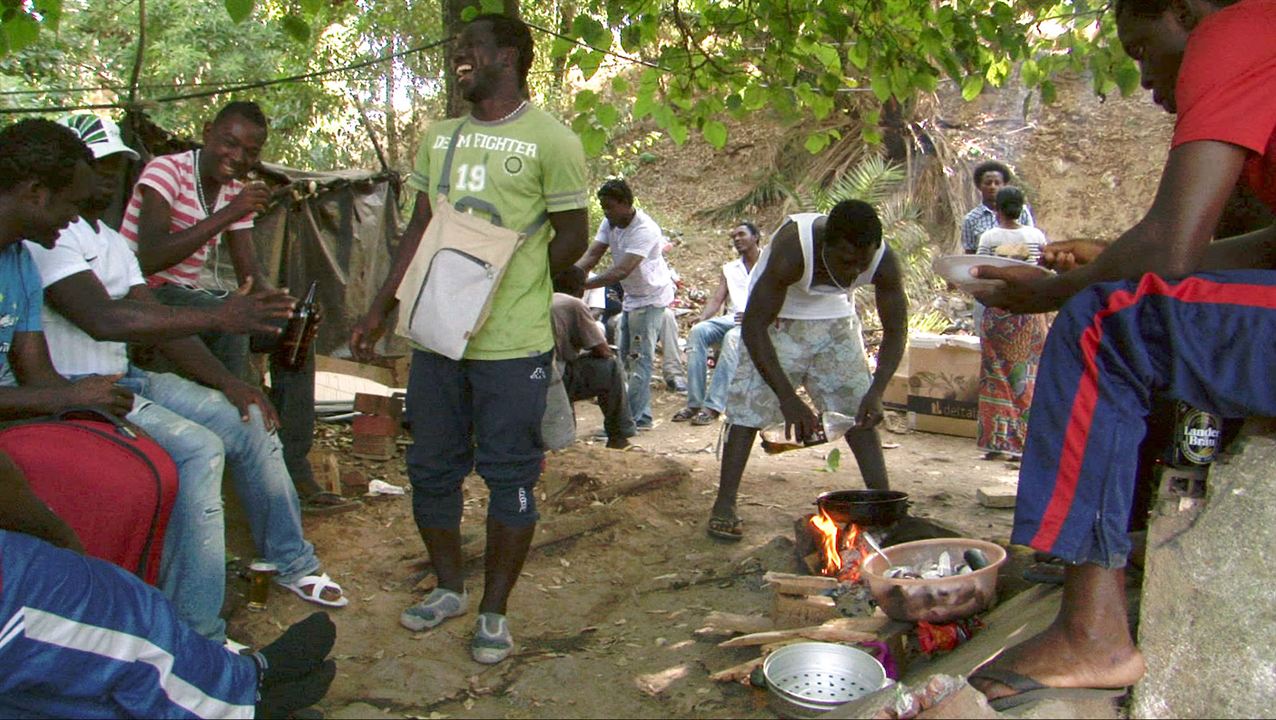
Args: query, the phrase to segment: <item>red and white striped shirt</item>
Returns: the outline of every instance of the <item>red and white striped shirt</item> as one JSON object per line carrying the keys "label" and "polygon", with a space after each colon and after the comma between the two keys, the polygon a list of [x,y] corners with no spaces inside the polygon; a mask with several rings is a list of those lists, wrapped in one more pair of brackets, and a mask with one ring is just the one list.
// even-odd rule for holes
{"label": "red and white striped shirt", "polygon": [[[196,182],[195,150],[158,157],[147,164],[137,181],[125,212],[120,232],[127,240],[132,250],[136,253],[141,200],[141,190],[144,185],[155,190],[170,206],[170,232],[178,232],[187,229],[208,217],[197,193]],[[153,287],[167,283],[191,287],[200,287],[200,276],[210,251],[221,238],[220,233],[182,261],[147,278],[147,283]],[[222,186],[212,209],[213,213],[225,206],[241,191],[243,184],[238,181],[232,181]],[[253,218],[250,214],[228,226],[227,231],[253,228]]]}

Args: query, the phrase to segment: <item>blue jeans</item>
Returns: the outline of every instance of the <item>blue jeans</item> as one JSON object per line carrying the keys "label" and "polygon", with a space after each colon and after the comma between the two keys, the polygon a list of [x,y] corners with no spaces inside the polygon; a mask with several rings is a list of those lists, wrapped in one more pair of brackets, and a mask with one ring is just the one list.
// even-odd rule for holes
{"label": "blue jeans", "polygon": [[631,413],[636,425],[650,427],[652,423],[650,386],[656,345],[661,334],[665,310],[664,306],[650,306],[625,311],[622,315],[619,331],[619,352],[624,361],[627,378],[627,399]]}
{"label": "blue jeans", "polygon": [[[738,361],[738,349],[739,331],[732,315],[721,315],[693,325],[688,337],[688,382],[687,406],[691,408],[708,408],[720,413],[724,411],[727,392]],[[711,382],[706,396],[707,363],[709,347],[721,346]]]}
{"label": "blue jeans", "polygon": [[128,419],[150,434],[171,456],[179,471],[179,491],[166,533],[160,568],[160,588],[170,599],[181,617],[208,639],[223,639],[226,625],[219,615],[225,592],[225,536],[221,486],[224,467],[228,464],[235,487],[246,514],[259,556],[276,565],[280,582],[294,582],[320,567],[312,545],[303,538],[299,500],[284,463],[278,435],[266,431],[258,408],[250,409],[250,422],[241,421],[239,410],[219,392],[169,373],[154,373],[132,368],[118,383],[138,395]]}

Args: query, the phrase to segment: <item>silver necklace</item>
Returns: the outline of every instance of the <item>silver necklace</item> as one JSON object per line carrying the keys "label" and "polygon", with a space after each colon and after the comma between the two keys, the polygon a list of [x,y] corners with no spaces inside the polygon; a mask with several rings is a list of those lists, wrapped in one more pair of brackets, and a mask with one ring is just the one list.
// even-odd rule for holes
{"label": "silver necklace", "polygon": [[847,292],[847,288],[841,285],[837,280],[827,263],[826,256],[826,243],[821,242],[821,262],[831,282],[842,292]]}
{"label": "silver necklace", "polygon": [[504,116],[496,120],[487,122],[498,123],[505,122],[518,113],[527,105],[527,100],[524,100],[510,112]]}
{"label": "silver necklace", "polygon": [[193,171],[196,194],[201,207],[207,217],[211,215],[202,184],[201,175],[199,165],[200,149],[193,150]]}

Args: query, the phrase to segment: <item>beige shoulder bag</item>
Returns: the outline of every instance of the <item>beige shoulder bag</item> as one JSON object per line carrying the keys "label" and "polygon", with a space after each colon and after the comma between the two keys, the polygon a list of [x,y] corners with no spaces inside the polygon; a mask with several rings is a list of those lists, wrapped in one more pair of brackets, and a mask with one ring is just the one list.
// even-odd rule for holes
{"label": "beige shoulder bag", "polygon": [[[453,204],[448,197],[452,159],[465,120],[452,135],[432,207],[432,216],[396,295],[401,305],[396,332],[426,349],[454,360],[461,359],[470,340],[480,329],[489,314],[492,300],[513,255],[526,239],[538,231],[548,218],[545,214],[521,232],[502,227],[499,213],[489,204],[476,198],[462,197]],[[490,221],[469,213],[466,209],[480,209],[490,214]]]}

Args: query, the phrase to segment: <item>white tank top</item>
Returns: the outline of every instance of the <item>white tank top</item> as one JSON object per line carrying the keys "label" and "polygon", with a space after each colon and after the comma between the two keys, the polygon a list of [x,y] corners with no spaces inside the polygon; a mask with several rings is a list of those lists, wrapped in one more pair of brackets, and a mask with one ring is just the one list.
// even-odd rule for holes
{"label": "white tank top", "polygon": [[[871,283],[886,248],[885,241],[881,242],[867,269],[854,279],[844,291],[830,285],[812,286],[815,259],[813,233],[814,220],[825,216],[819,213],[800,213],[788,216],[788,220],[797,224],[803,256],[803,274],[801,279],[787,288],[785,300],[779,314],[779,318],[809,320],[832,319],[852,316],[855,312],[852,293],[854,289]],[[763,250],[755,267],[750,275],[750,293],[763,273],[775,244],[775,233]]]}
{"label": "white tank top", "polygon": [[738,258],[723,265],[722,271],[725,278],[728,291],[728,313],[741,313],[745,311],[750,285],[750,272],[746,267],[743,258]]}

